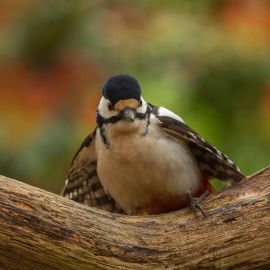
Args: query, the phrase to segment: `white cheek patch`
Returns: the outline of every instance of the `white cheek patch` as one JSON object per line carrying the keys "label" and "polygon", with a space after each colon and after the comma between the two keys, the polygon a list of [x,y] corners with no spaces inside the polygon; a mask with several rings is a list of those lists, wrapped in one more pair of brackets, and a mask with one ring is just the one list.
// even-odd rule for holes
{"label": "white cheek patch", "polygon": [[137,110],[138,113],[145,113],[147,110],[147,104],[143,98],[141,97],[142,104]]}
{"label": "white cheek patch", "polygon": [[99,114],[104,118],[107,119],[111,117],[119,115],[118,114],[118,112],[114,111],[115,110],[111,111],[108,108],[109,103],[110,105],[110,101],[104,97],[102,97],[99,104],[98,109]]}
{"label": "white cheek patch", "polygon": [[165,116],[170,117],[174,119],[184,123],[183,119],[182,118],[171,111],[163,107],[160,107],[158,110],[158,116]]}

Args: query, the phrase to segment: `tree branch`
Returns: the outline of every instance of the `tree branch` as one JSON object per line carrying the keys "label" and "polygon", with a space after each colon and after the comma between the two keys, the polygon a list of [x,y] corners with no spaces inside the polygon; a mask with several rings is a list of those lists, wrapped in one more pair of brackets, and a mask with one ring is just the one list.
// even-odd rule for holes
{"label": "tree branch", "polygon": [[204,219],[200,214],[197,218],[187,209],[163,215],[142,217],[118,215],[91,208],[23,183],[0,176],[0,269],[66,269],[186,269],[270,269],[270,168],[269,167],[237,185],[218,194],[212,194],[201,204],[208,216]]}

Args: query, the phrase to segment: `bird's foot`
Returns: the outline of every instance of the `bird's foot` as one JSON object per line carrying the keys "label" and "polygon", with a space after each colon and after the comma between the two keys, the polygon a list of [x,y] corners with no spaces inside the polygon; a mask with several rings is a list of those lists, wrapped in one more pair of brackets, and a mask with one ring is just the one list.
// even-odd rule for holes
{"label": "bird's foot", "polygon": [[190,189],[187,194],[189,199],[191,209],[194,213],[196,217],[196,208],[199,209],[203,216],[206,217],[206,215],[203,209],[201,208],[200,203],[202,201],[210,194],[210,191],[208,190],[205,192],[199,197],[194,197],[193,198],[192,193]]}

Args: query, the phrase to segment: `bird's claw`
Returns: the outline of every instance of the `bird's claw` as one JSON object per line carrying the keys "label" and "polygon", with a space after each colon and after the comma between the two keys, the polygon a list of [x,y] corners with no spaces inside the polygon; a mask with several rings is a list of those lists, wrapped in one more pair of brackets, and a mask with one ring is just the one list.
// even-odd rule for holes
{"label": "bird's claw", "polygon": [[203,216],[206,217],[206,215],[204,211],[200,205],[200,202],[204,199],[209,195],[210,191],[208,190],[199,197],[197,198],[192,196],[192,193],[190,189],[187,194],[189,199],[191,209],[194,213],[196,217],[196,208],[199,209]]}

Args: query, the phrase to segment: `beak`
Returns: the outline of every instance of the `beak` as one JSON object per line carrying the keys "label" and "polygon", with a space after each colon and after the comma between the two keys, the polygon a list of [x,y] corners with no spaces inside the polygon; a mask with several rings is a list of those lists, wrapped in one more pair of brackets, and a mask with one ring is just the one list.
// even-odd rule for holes
{"label": "beak", "polygon": [[126,120],[130,122],[133,122],[135,118],[136,115],[135,110],[129,107],[126,108],[122,111],[121,112],[122,119]]}

